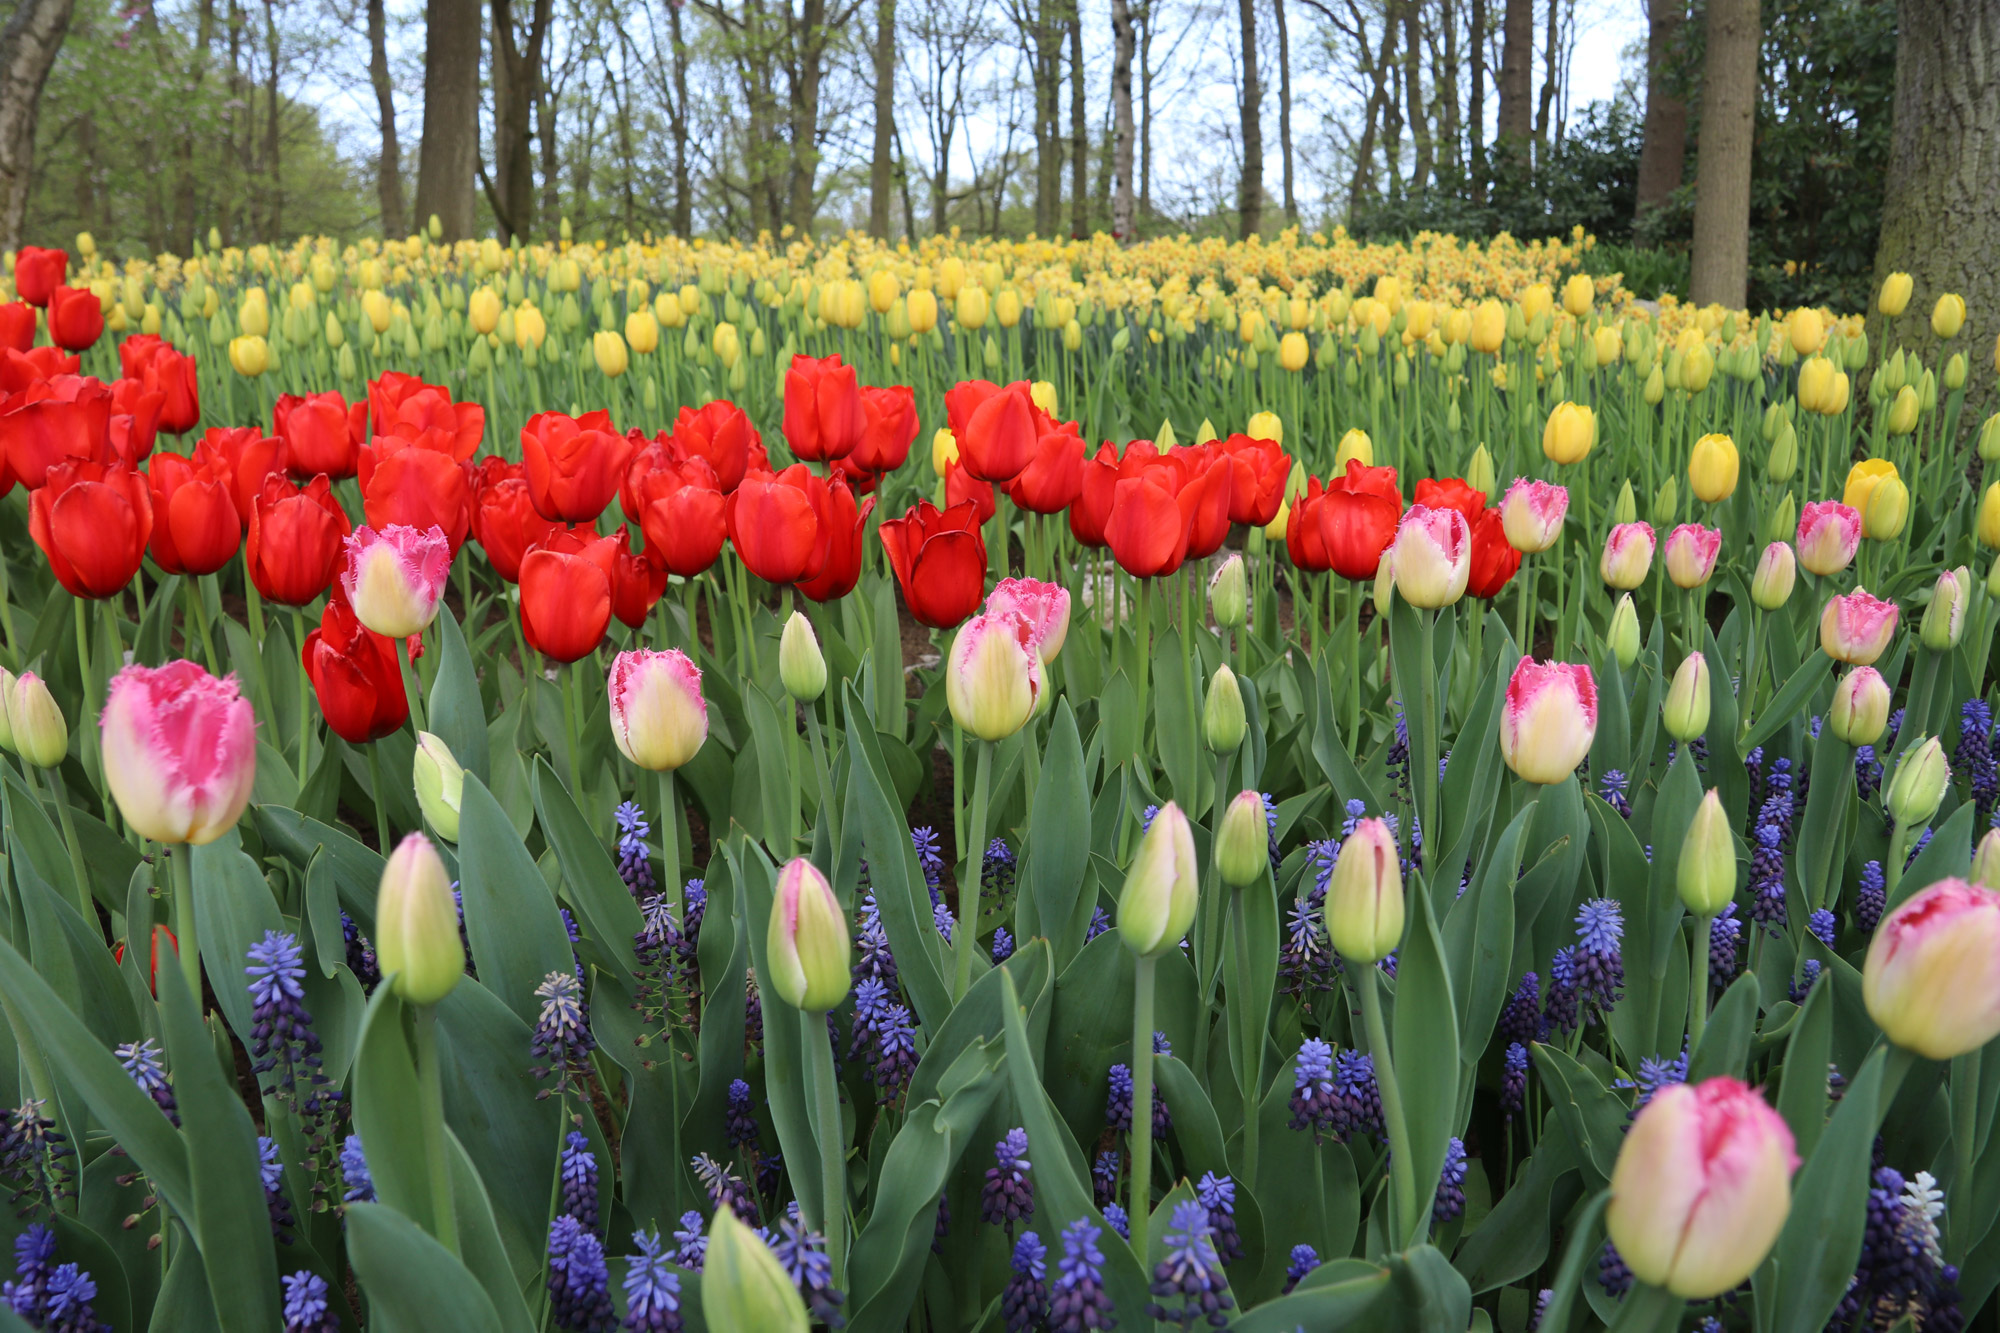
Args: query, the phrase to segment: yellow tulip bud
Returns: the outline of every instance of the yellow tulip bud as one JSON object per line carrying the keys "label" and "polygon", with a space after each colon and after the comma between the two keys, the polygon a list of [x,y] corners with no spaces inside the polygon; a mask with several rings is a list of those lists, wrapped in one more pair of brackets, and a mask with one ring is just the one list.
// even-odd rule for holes
{"label": "yellow tulip bud", "polygon": [[932,461],[934,470],[940,478],[944,477],[949,466],[958,460],[959,454],[955,434],[947,427],[938,429],[934,435],[932,445]]}
{"label": "yellow tulip bud", "polygon": [[935,329],[938,319],[938,297],[929,289],[917,289],[910,292],[906,303],[910,329],[914,334],[926,334]]}
{"label": "yellow tulip bud", "polygon": [[1931,323],[1934,334],[1941,339],[1950,339],[1957,335],[1966,320],[1966,305],[1962,296],[1954,293],[1945,293],[1938,300],[1932,312]]}
{"label": "yellow tulip bud", "polygon": [[1818,352],[1825,338],[1825,326],[1819,311],[1808,307],[1801,307],[1793,311],[1788,321],[1788,334],[1791,347],[1801,356],[1810,356]]}
{"label": "yellow tulip bud", "polygon": [[1727,434],[1707,434],[1698,439],[1691,453],[1689,472],[1691,488],[1696,497],[1707,503],[1716,503],[1728,498],[1736,487],[1739,469],[1739,453],[1732,439]]}
{"label": "yellow tulip bud", "polygon": [[1917,423],[1921,405],[1919,394],[1913,386],[1905,384],[1897,392],[1889,408],[1887,416],[1887,429],[1892,436],[1910,435]]}
{"label": "yellow tulip bud", "polygon": [[1345,475],[1347,463],[1351,460],[1359,460],[1363,467],[1372,467],[1374,463],[1372,441],[1366,431],[1356,428],[1347,431],[1340,439],[1334,462],[1334,474],[1336,478]]}
{"label": "yellow tulip bud", "polygon": [[1594,304],[1595,286],[1593,279],[1587,274],[1577,273],[1566,280],[1562,292],[1562,303],[1565,310],[1573,317],[1581,319],[1590,314]]}
{"label": "yellow tulip bud", "polygon": [[1590,451],[1595,442],[1596,426],[1594,412],[1586,405],[1563,401],[1553,409],[1546,423],[1542,442],[1545,456],[1561,466],[1580,462]]}
{"label": "yellow tulip bud", "polygon": [[975,284],[967,284],[959,289],[954,305],[954,319],[957,324],[969,330],[978,330],[984,327],[989,316],[990,302],[985,289]]}
{"label": "yellow tulip bud", "polygon": [[1497,300],[1490,298],[1481,302],[1472,315],[1469,333],[1469,342],[1474,351],[1490,354],[1497,352],[1502,345],[1507,331],[1507,309]]}
{"label": "yellow tulip bud", "polygon": [[489,286],[481,286],[472,293],[468,301],[467,320],[474,332],[482,335],[493,332],[498,322],[501,309],[500,296]]}
{"label": "yellow tulip bud", "polygon": [[1283,443],[1283,425],[1276,413],[1266,410],[1253,414],[1246,425],[1245,432],[1253,438],[1272,441],[1279,444]]}
{"label": "yellow tulip bud", "polygon": [[464,975],[465,955],[448,874],[432,843],[421,833],[410,833],[399,844],[385,866],[378,891],[375,942],[379,967],[399,998],[417,1005],[436,1004],[448,996]]}
{"label": "yellow tulip bud", "polygon": [[615,378],[625,373],[628,366],[628,354],[625,342],[621,335],[614,331],[604,330],[593,334],[592,352],[600,371],[609,378]]}
{"label": "yellow tulip bud", "polygon": [[362,306],[364,314],[376,335],[384,334],[390,326],[393,315],[393,304],[380,288],[371,288],[363,292]]}
{"label": "yellow tulip bud", "polygon": [[1913,281],[1910,274],[1903,272],[1892,272],[1884,280],[1877,298],[1877,308],[1879,312],[1891,318],[1899,317],[1907,307],[1913,291]]}
{"label": "yellow tulip bud", "polygon": [[625,320],[624,337],[632,352],[643,355],[652,353],[657,349],[660,339],[660,326],[652,312],[642,307],[629,313]]}
{"label": "yellow tulip bud", "polygon": [[232,338],[228,347],[228,355],[232,367],[238,374],[252,378],[261,376],[270,364],[269,346],[263,336],[249,334]]}

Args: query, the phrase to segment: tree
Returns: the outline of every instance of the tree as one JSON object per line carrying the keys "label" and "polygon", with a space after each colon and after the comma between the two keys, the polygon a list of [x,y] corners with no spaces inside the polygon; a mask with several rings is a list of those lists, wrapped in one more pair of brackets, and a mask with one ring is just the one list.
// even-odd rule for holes
{"label": "tree", "polygon": [[516,0],[492,0],[495,170],[487,192],[503,239],[529,239],[535,227],[535,189],[531,118],[540,99],[544,67],[544,47],[552,16],[551,0],[529,0],[526,33],[519,32]]}
{"label": "tree", "polygon": [[407,233],[401,178],[400,149],[396,124],[392,85],[386,50],[386,24],[383,0],[367,0],[367,24],[370,47],[370,82],[377,102],[380,142],[377,158],[377,186],[381,226],[385,237],[399,237]]}
{"label": "tree", "polygon": [[895,162],[894,73],[896,54],[896,21],[895,0],[878,0],[873,58],[873,146],[870,177],[870,234],[884,240],[889,236],[891,196]]}
{"label": "tree", "polygon": [[1261,230],[1263,197],[1263,141],[1261,123],[1261,92],[1257,63],[1256,0],[1239,0],[1239,19],[1241,39],[1242,74],[1240,110],[1243,154],[1238,205],[1241,236],[1248,238]]}
{"label": "tree", "polygon": [[1087,93],[1079,0],[1069,0],[1065,23],[1069,41],[1071,72],[1071,131],[1070,135],[1071,175],[1072,235],[1079,238],[1088,235],[1088,121],[1086,105]]}
{"label": "tree", "polygon": [[1292,88],[1290,46],[1285,0],[1272,0],[1278,48],[1280,85],[1279,102],[1283,203],[1287,224],[1296,225],[1299,220],[1295,180],[1295,161],[1292,125]]}
{"label": "tree", "polygon": [[1113,179],[1111,227],[1114,236],[1123,242],[1133,239],[1134,211],[1134,187],[1133,180],[1135,136],[1132,96],[1132,68],[1135,52],[1135,33],[1129,0],[1111,0],[1111,18],[1113,33],[1113,60],[1111,86],[1113,133]]}
{"label": "tree", "polygon": [[428,0],[426,29],[424,121],[419,156],[419,175],[415,212],[420,226],[434,216],[439,220],[444,240],[469,238],[474,229],[474,185],[480,162],[478,121],[482,22],[480,0]]}
{"label": "tree", "polygon": [[1636,210],[1639,215],[1664,203],[1682,183],[1686,145],[1688,108],[1676,85],[1672,66],[1680,30],[1686,17],[1686,0],[1648,0],[1648,30],[1646,60],[1646,102],[1643,145],[1639,170]]}
{"label": "tree", "polygon": [[73,0],[18,0],[16,9],[0,33],[0,247],[13,250],[21,244],[33,172],[37,114],[42,89],[68,29],[73,10]]}
{"label": "tree", "polygon": [[1759,0],[1707,0],[1706,35],[1690,287],[1690,299],[1699,306],[1716,301],[1733,308],[1744,305],[1747,287],[1751,172],[1758,83],[1758,60],[1761,31]]}
{"label": "tree", "polygon": [[1947,292],[1963,296],[1969,318],[1955,343],[1976,365],[1970,381],[1982,391],[1992,382],[1979,370],[2000,332],[2000,271],[1993,262],[2000,249],[2000,85],[1991,74],[2000,58],[2000,5],[1991,0],[1900,0],[1893,125],[1876,267],[1877,282],[1895,270],[1911,273],[1919,298],[1883,330],[1883,340],[1936,348],[1927,317],[1936,298]]}
{"label": "tree", "polygon": [[1499,106],[1496,128],[1496,155],[1504,164],[1518,169],[1526,164],[1528,146],[1533,130],[1532,83],[1534,0],[1503,0],[1501,62],[1498,79]]}

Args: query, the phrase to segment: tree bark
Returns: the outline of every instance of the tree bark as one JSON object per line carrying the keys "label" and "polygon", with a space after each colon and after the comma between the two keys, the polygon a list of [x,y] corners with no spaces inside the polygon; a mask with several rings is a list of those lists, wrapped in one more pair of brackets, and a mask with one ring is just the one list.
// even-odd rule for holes
{"label": "tree bark", "polygon": [[788,220],[801,235],[810,237],[815,209],[816,174],[819,157],[818,140],[820,96],[824,73],[824,52],[827,39],[826,0],[803,0],[795,24],[794,61],[791,73],[791,164]]}
{"label": "tree bark", "polygon": [[32,180],[38,98],[67,31],[73,12],[73,0],[20,0],[4,29],[0,29],[0,248],[17,249],[21,243]]}
{"label": "tree bark", "polygon": [[544,46],[553,8],[549,0],[532,0],[525,43],[516,31],[514,0],[491,0],[494,41],[494,141],[496,212],[503,240],[531,237],[535,226],[535,205],[532,115],[540,100]]}
{"label": "tree bark", "polygon": [[1111,228],[1113,235],[1123,243],[1132,239],[1134,219],[1134,141],[1135,133],[1132,98],[1132,70],[1135,48],[1135,36],[1129,0],[1111,0],[1111,18],[1113,33],[1113,60],[1111,82],[1113,141]]}
{"label": "tree bark", "polygon": [[881,240],[889,236],[894,173],[894,79],[896,32],[895,0],[879,0],[873,56],[874,96],[873,152],[870,176],[870,234]]}
{"label": "tree bark", "polygon": [[1473,202],[1485,202],[1486,158],[1484,135],[1484,120],[1487,62],[1486,28],[1489,20],[1486,0],[1470,0],[1468,25],[1469,93],[1467,108],[1467,159]]}
{"label": "tree bark", "polygon": [[1257,63],[1256,0],[1239,0],[1239,18],[1242,54],[1242,97],[1240,110],[1243,156],[1239,189],[1240,234],[1246,238],[1261,232],[1263,191],[1263,139],[1261,123],[1261,91]]}
{"label": "tree bark", "polygon": [[[1897,320],[1871,319],[1878,347],[1899,343],[1920,351],[1928,362],[1939,365],[1953,352],[1964,352],[1973,365],[1968,381],[1972,409],[1964,419],[1975,422],[1993,407],[1992,377],[1984,372],[2000,329],[2000,272],[1993,260],[2000,251],[2000,86],[1992,75],[2000,55],[2000,7],[1991,0],[1903,0],[1898,6],[1898,41],[1893,122],[1876,263],[1877,282],[1896,270],[1911,273],[1919,296]],[[1957,337],[1941,347],[1930,329],[1929,316],[1934,298],[1948,292],[1964,297],[1968,319]]]}
{"label": "tree bark", "polygon": [[1280,103],[1279,107],[1284,209],[1288,225],[1298,225],[1299,219],[1296,195],[1294,146],[1292,122],[1292,86],[1288,26],[1284,0],[1272,0],[1278,47],[1280,86],[1279,91]]}
{"label": "tree bark", "polygon": [[1082,238],[1089,234],[1087,91],[1079,0],[1070,0],[1065,22],[1069,41],[1071,96],[1070,102],[1071,206],[1071,229],[1073,237]]}
{"label": "tree bark", "polygon": [[1496,157],[1509,166],[1517,168],[1526,164],[1528,144],[1533,132],[1532,81],[1534,0],[1503,0],[1501,66],[1498,79],[1499,105],[1496,129]]}
{"label": "tree bark", "polygon": [[433,215],[439,220],[442,240],[469,238],[474,228],[474,188],[479,159],[479,128],[478,123],[482,17],[480,0],[428,0],[425,63],[425,115],[420,150],[416,213],[419,226],[426,226]]}
{"label": "tree bark", "polygon": [[1152,0],[1147,0],[1140,9],[1139,22],[1140,35],[1139,54],[1141,93],[1139,124],[1139,168],[1138,215],[1144,217],[1152,212],[1151,182],[1152,176],[1152,91],[1154,75],[1150,59],[1150,51],[1154,29]]}
{"label": "tree bark", "polygon": [[1411,194],[1421,194],[1427,187],[1432,169],[1432,142],[1429,119],[1423,97],[1421,71],[1423,44],[1421,38],[1421,6],[1418,0],[1404,0],[1401,11],[1404,31],[1403,73],[1406,114],[1413,138],[1414,160],[1409,186]]}
{"label": "tree bark", "polygon": [[275,0],[265,0],[264,6],[267,23],[267,47],[268,65],[266,81],[267,111],[265,166],[269,177],[266,222],[266,235],[275,241],[283,236],[283,193],[281,173],[281,103],[279,90],[280,48],[279,36],[275,21]]}
{"label": "tree bark", "polygon": [[400,168],[400,149],[397,134],[392,84],[386,52],[386,29],[384,0],[367,0],[367,24],[370,47],[370,81],[376,98],[381,142],[377,160],[377,189],[382,230],[386,237],[399,238],[407,234]]}
{"label": "tree bark", "polygon": [[1690,298],[1697,306],[1717,302],[1731,308],[1743,307],[1746,295],[1751,172],[1761,31],[1759,0],[1707,0],[1706,40],[1690,286]]}
{"label": "tree bark", "polygon": [[195,104],[205,78],[213,36],[215,12],[214,0],[200,0],[197,11],[196,34],[184,104],[184,121],[178,150],[180,165],[176,194],[173,235],[177,246],[186,246],[194,236],[198,203],[198,174],[195,168],[196,123]]}
{"label": "tree bark", "polygon": [[1674,87],[1669,66],[1686,13],[1686,0],[1648,0],[1646,103],[1642,147],[1637,176],[1635,218],[1666,202],[1683,181],[1686,147],[1688,112],[1687,104]]}
{"label": "tree bark", "polygon": [[[692,229],[692,186],[688,166],[689,125],[688,78],[689,56],[684,34],[681,4],[668,0],[675,103],[670,121],[675,167],[675,189],[672,224],[675,234],[683,238],[690,237]],[[553,157],[552,140],[544,130],[545,156]]]}
{"label": "tree bark", "polygon": [[1037,164],[1035,208],[1035,230],[1040,236],[1053,237],[1059,226],[1062,164],[1059,101],[1061,78],[1062,32],[1055,8],[1062,0],[1033,0],[1038,5],[1030,24],[1033,47],[1031,66],[1035,100]]}

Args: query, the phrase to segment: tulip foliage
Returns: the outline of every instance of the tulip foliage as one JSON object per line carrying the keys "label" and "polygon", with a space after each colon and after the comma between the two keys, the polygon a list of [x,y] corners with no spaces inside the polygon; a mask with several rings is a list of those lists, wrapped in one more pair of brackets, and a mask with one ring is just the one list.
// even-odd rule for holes
{"label": "tulip foliage", "polygon": [[1954,1329],[1989,1315],[2000,1278],[2000,1054],[2000,770],[1991,700],[2000,491],[1962,484],[2000,437],[1963,421],[1966,367],[1898,348],[1872,363],[1858,321],[1633,308],[1549,256],[1507,258],[1507,305],[1441,250],[1386,259],[1339,241],[1268,296],[1254,254],[1228,252],[1232,288],[1107,251],[1085,285],[1024,249],[898,256],[845,242],[817,269],[769,252],[391,247],[222,254],[123,274],[32,246],[16,257],[0,372],[0,902],[0,1171],[14,1195],[12,1315],[41,1328],[626,1330],[981,1329]]}

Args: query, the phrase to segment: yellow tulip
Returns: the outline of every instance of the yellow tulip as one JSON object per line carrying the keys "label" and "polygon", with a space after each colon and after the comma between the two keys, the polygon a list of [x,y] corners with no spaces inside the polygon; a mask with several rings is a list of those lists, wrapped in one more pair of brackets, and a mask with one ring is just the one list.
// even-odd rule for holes
{"label": "yellow tulip", "polygon": [[1302,370],[1308,359],[1310,350],[1305,334],[1297,332],[1287,332],[1281,341],[1279,351],[1279,363],[1284,370],[1295,373]]}
{"label": "yellow tulip", "polygon": [[364,314],[375,333],[379,335],[387,331],[391,323],[393,312],[392,303],[380,288],[371,288],[363,292],[362,305]]}
{"label": "yellow tulip", "polygon": [[1334,474],[1336,478],[1345,474],[1348,460],[1357,460],[1365,467],[1372,467],[1374,463],[1371,437],[1363,430],[1357,428],[1346,431],[1339,442],[1334,463]]}
{"label": "yellow tulip", "polygon": [[239,310],[237,322],[242,333],[262,338],[270,334],[271,318],[266,296],[263,287],[251,287],[245,294],[243,302]]}
{"label": "yellow tulip", "polygon": [[1863,536],[1874,540],[1890,541],[1901,535],[1907,520],[1909,505],[1909,491],[1900,478],[1892,475],[1884,478],[1875,487],[1863,512]]}
{"label": "yellow tulip", "polygon": [[1599,366],[1608,366],[1617,364],[1623,356],[1625,342],[1616,328],[1601,326],[1592,334],[1593,348]]}
{"label": "yellow tulip", "polygon": [[1736,487],[1739,470],[1739,453],[1733,441],[1727,434],[1707,434],[1698,439],[1691,453],[1689,472],[1691,489],[1698,498],[1707,503],[1716,503],[1728,498]]}
{"label": "yellow tulip", "polygon": [[1519,302],[1519,306],[1524,320],[1531,322],[1544,315],[1551,314],[1553,307],[1553,293],[1546,283],[1537,282],[1530,285],[1522,292]]}
{"label": "yellow tulip", "polygon": [[269,365],[269,349],[264,337],[256,334],[247,334],[235,337],[229,342],[228,355],[232,368],[239,374],[252,379],[262,375]]}
{"label": "yellow tulip", "polygon": [[653,307],[655,318],[664,329],[677,329],[684,326],[688,317],[680,303],[677,292],[662,292],[654,300]]}
{"label": "yellow tulip", "polygon": [[1801,409],[1818,414],[1827,414],[1834,379],[1836,372],[1833,362],[1824,356],[1814,355],[1800,363],[1797,378],[1797,400]]}
{"label": "yellow tulip", "polygon": [[1473,313],[1469,332],[1470,344],[1474,351],[1490,354],[1496,353],[1504,342],[1507,320],[1507,309],[1497,300],[1489,299],[1481,302]]}
{"label": "yellow tulip", "polygon": [[1887,430],[1893,436],[1909,435],[1914,429],[1918,419],[1921,403],[1917,389],[1906,383],[1897,392],[1889,407],[1887,415]]}
{"label": "yellow tulip", "polygon": [[1994,482],[1987,487],[1980,502],[1977,519],[1977,536],[1981,544],[1993,550],[2000,550],[2000,482]]}
{"label": "yellow tulip", "polygon": [[468,300],[468,322],[474,332],[482,335],[493,332],[498,322],[501,308],[500,296],[489,286],[481,286],[472,293]]}
{"label": "yellow tulip", "polygon": [[938,267],[936,287],[938,292],[945,300],[955,300],[959,292],[966,285],[967,277],[965,264],[957,255],[947,257]]}
{"label": "yellow tulip", "polygon": [[1244,432],[1254,439],[1268,440],[1279,444],[1283,443],[1283,425],[1276,413],[1269,411],[1260,411],[1250,416]]}
{"label": "yellow tulip", "polygon": [[944,477],[949,466],[958,459],[959,453],[955,435],[949,428],[939,428],[933,436],[931,458],[934,470],[940,478]]}
{"label": "yellow tulip", "polygon": [[523,303],[514,313],[515,342],[517,347],[524,349],[531,346],[539,349],[546,340],[547,327],[545,318],[537,307],[529,303]]}
{"label": "yellow tulip", "polygon": [[993,302],[994,315],[1001,327],[1010,329],[1018,325],[1023,313],[1023,306],[1019,293],[1011,287],[1001,288]]}
{"label": "yellow tulip", "polygon": [[900,285],[895,274],[887,269],[878,268],[869,274],[867,281],[867,292],[870,305],[877,314],[886,314],[900,294]]}
{"label": "yellow tulip", "polygon": [[988,319],[990,304],[986,289],[975,284],[967,284],[959,288],[954,304],[954,317],[957,324],[969,330],[978,330],[984,327]]}
{"label": "yellow tulip", "polygon": [[927,334],[936,327],[938,318],[938,298],[932,291],[926,288],[919,288],[911,291],[908,296],[906,306],[910,330],[916,334]]}
{"label": "yellow tulip", "polygon": [[1949,339],[1955,337],[1962,327],[1966,318],[1966,305],[1962,296],[1954,293],[1947,293],[1939,297],[1932,313],[1931,323],[1934,334],[1941,339]]}
{"label": "yellow tulip", "polygon": [[1392,318],[1402,309],[1404,297],[1401,281],[1397,276],[1385,275],[1377,278],[1373,293],[1374,300],[1382,305]]}
{"label": "yellow tulip", "polygon": [[1912,296],[1913,282],[1911,275],[1904,272],[1892,272],[1884,280],[1877,299],[1877,310],[1887,317],[1894,318],[1903,314]]}
{"label": "yellow tulip", "polygon": [[634,354],[651,354],[657,349],[660,339],[660,326],[653,314],[642,306],[628,314],[624,327],[625,340]]}
{"label": "yellow tulip", "polygon": [[1886,479],[1899,476],[1894,463],[1884,459],[1867,459],[1853,465],[1845,481],[1842,498],[1844,504],[1865,516],[1868,510],[1868,504],[1878,486]]}
{"label": "yellow tulip", "polygon": [[1454,308],[1447,313],[1440,326],[1443,337],[1447,344],[1454,346],[1466,344],[1471,335],[1473,326],[1473,316],[1471,312],[1462,308]]}
{"label": "yellow tulip", "polygon": [[1590,314],[1593,308],[1595,295],[1595,284],[1592,278],[1585,274],[1579,273],[1572,276],[1565,282],[1562,293],[1562,303],[1565,310],[1573,317],[1581,319]]}
{"label": "yellow tulip", "polygon": [[627,348],[623,338],[615,331],[603,330],[593,334],[592,352],[600,370],[606,377],[615,378],[625,373],[628,366]]}
{"label": "yellow tulip", "polygon": [[1809,356],[1818,352],[1825,339],[1825,326],[1819,311],[1808,307],[1800,307],[1793,311],[1788,321],[1788,333],[1791,346],[1801,356]]}
{"label": "yellow tulip", "polygon": [[1562,402],[1553,409],[1544,428],[1543,450],[1546,457],[1560,465],[1575,464],[1587,456],[1595,442],[1596,424],[1594,412],[1589,406],[1570,402]]}
{"label": "yellow tulip", "polygon": [[1057,412],[1058,400],[1056,387],[1051,381],[1036,381],[1031,384],[1031,398],[1035,405],[1043,411],[1053,416]]}
{"label": "yellow tulip", "polygon": [[726,369],[733,369],[741,353],[740,335],[734,325],[725,321],[716,325],[711,336],[711,350]]}

